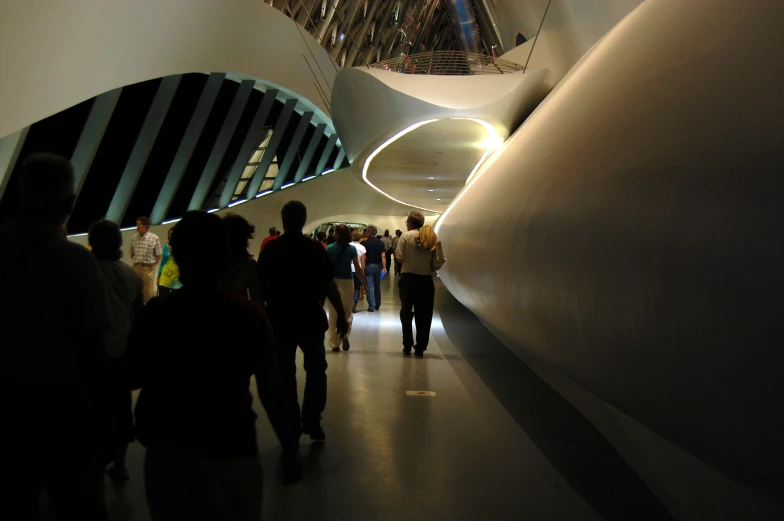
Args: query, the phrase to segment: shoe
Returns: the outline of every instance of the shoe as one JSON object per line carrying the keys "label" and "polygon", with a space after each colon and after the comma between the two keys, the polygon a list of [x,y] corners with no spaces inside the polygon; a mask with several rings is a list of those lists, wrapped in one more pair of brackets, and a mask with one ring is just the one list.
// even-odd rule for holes
{"label": "shoe", "polygon": [[334,352],[338,352],[340,351],[340,347],[332,347],[332,351]]}
{"label": "shoe", "polygon": [[356,314],[357,313],[357,309],[355,305],[352,309],[352,313]]}
{"label": "shoe", "polygon": [[313,427],[303,427],[303,433],[310,436],[311,440],[316,441],[324,441],[326,438],[326,436],[321,425]]}
{"label": "shoe", "polygon": [[[348,337],[346,337],[342,339],[342,347],[344,351],[348,351],[350,348],[350,343]],[[337,350],[337,348],[333,348],[333,350]]]}
{"label": "shoe", "polygon": [[368,308],[367,312],[368,311],[369,312],[373,312],[376,311],[372,308]]}
{"label": "shoe", "polygon": [[403,354],[408,355],[410,355],[412,351],[412,347],[410,346],[404,346],[403,350]]}
{"label": "shoe", "polygon": [[115,466],[113,466],[107,470],[107,474],[110,478],[114,486],[119,487],[125,485],[128,480],[129,482],[129,474],[127,469]]}
{"label": "shoe", "polygon": [[420,349],[415,347],[414,349],[414,353],[416,357],[423,357],[424,355],[424,349]]}

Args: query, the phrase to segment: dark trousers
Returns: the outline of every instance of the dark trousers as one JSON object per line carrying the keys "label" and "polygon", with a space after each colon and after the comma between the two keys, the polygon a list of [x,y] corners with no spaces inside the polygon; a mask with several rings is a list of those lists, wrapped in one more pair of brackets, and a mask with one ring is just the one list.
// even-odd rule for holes
{"label": "dark trousers", "polygon": [[386,263],[387,271],[391,273],[392,271],[392,251],[391,249],[386,252],[385,253],[386,259]]}
{"label": "dark trousers", "polygon": [[353,275],[354,286],[353,301],[355,307],[359,300],[361,294],[362,284],[359,276],[355,272]]}
{"label": "dark trousers", "polygon": [[402,270],[402,263],[396,259],[394,261],[394,270],[395,274],[400,274]]}
{"label": "dark trousers", "polygon": [[[324,332],[317,333],[303,333],[294,337],[278,336],[278,364],[282,387],[290,410],[289,417],[296,423],[301,417],[301,426],[305,428],[320,426],[321,416],[326,406],[327,394],[327,378],[326,374],[327,366],[324,343]],[[298,346],[302,349],[304,357],[304,367],[306,374],[306,382],[301,412],[299,407],[296,373],[296,351]],[[294,432],[301,433],[300,425],[294,425]]]}
{"label": "dark trousers", "polygon": [[[415,345],[417,350],[426,350],[428,344],[434,306],[434,283],[431,275],[419,275],[403,273],[399,282],[399,293],[401,304],[400,318],[402,325],[404,347],[411,347]],[[412,327],[412,319],[416,324],[416,345],[414,341]]]}

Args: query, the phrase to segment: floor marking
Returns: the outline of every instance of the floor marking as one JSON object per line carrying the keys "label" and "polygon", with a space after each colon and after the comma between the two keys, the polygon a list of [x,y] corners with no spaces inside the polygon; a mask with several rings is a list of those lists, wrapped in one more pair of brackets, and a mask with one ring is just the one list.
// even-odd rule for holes
{"label": "floor marking", "polygon": [[414,391],[410,390],[406,392],[407,396],[428,396],[432,397],[436,396],[436,392],[434,391]]}

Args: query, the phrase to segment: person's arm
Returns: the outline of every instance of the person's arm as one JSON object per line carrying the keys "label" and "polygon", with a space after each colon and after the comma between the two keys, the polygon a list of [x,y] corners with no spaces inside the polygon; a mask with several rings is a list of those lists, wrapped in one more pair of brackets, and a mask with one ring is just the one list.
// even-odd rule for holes
{"label": "person's arm", "polygon": [[162,249],[161,244],[159,239],[156,239],[156,245],[154,248],[154,252],[156,259],[156,263],[160,263],[162,258]]}
{"label": "person's arm", "polygon": [[381,258],[382,269],[382,273],[387,271],[386,266],[386,257],[385,253],[382,253]]}
{"label": "person's arm", "polygon": [[395,256],[396,260],[402,264],[405,260],[406,248],[406,242],[402,236],[398,242],[397,248],[395,252]]}
{"label": "person's arm", "polygon": [[348,324],[346,318],[345,311],[343,307],[340,293],[334,279],[331,279],[326,282],[326,293],[327,297],[337,313],[337,327],[338,337],[341,338],[345,336],[348,331]]}
{"label": "person's arm", "polygon": [[357,274],[360,279],[362,286],[362,292],[366,291],[366,279],[364,271],[358,258],[354,258],[353,263],[355,270]]}
{"label": "person's arm", "polygon": [[129,252],[131,260],[134,261],[135,259],[135,254],[132,240],[131,242]]}

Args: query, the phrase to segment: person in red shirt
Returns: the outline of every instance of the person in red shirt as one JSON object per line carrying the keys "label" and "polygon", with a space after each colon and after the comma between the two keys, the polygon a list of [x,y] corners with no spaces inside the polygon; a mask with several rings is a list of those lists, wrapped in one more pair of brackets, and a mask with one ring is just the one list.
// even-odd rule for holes
{"label": "person in red shirt", "polygon": [[275,226],[269,227],[269,236],[264,239],[261,244],[259,254],[263,251],[267,244],[273,240],[278,239],[279,235]]}

